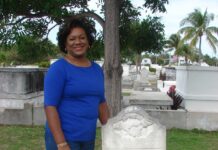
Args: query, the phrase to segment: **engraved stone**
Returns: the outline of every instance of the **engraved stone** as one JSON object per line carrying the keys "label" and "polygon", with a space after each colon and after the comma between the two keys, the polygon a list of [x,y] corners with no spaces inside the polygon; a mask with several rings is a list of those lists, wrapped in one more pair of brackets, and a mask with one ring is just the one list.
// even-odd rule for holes
{"label": "engraved stone", "polygon": [[102,150],[151,150],[155,149],[156,150],[166,150],[166,128],[160,124],[153,118],[148,115],[143,108],[136,106],[130,106],[120,112],[116,117],[110,119],[106,125],[102,127]]}

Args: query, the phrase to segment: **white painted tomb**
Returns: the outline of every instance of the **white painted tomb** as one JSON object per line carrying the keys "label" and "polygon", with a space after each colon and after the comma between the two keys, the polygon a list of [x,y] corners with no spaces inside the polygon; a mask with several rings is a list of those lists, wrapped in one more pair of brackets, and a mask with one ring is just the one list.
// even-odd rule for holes
{"label": "white painted tomb", "polygon": [[177,85],[176,89],[177,93],[181,95],[184,99],[184,106],[186,110],[194,112],[218,112],[218,67],[212,67],[192,66],[180,66],[175,69],[177,69],[176,76],[176,85]]}

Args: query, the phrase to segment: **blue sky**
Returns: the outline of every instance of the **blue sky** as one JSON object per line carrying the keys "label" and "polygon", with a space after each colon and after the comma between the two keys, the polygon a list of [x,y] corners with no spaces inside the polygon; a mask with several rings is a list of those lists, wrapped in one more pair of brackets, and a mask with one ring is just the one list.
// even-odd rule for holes
{"label": "blue sky", "polygon": [[[207,9],[209,13],[211,13],[215,14],[215,17],[213,22],[211,22],[210,26],[217,26],[218,28],[218,0],[169,0],[169,4],[167,5],[166,6],[167,12],[165,13],[157,13],[152,15],[160,16],[162,18],[161,22],[165,25],[165,33],[167,38],[168,36],[172,34],[177,32],[180,28],[180,21],[184,18],[191,12],[193,12],[196,8],[201,10],[202,12],[206,10]],[[207,54],[211,56],[215,56],[215,55],[212,49],[207,43],[207,42],[204,37],[202,43],[202,50],[203,54]],[[58,30],[58,26],[49,34],[49,38],[53,43],[57,43],[56,39],[56,35]],[[90,9],[94,9],[98,12],[99,8],[98,10],[96,3],[99,0],[91,0],[90,4],[89,2],[89,7]],[[144,0],[131,0],[134,6],[139,7],[144,3]],[[145,13],[145,10],[141,10],[141,14],[142,14],[140,18],[143,19],[150,12]],[[101,30],[100,26],[98,25],[95,27],[99,30]],[[218,58],[218,47],[217,50],[217,55],[216,55]]]}

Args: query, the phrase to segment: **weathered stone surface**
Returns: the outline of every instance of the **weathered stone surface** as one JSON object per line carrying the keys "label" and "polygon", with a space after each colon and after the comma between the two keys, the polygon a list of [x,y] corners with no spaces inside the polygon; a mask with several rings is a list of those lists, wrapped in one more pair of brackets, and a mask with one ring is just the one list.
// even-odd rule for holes
{"label": "weathered stone surface", "polygon": [[175,128],[183,129],[187,129],[187,125],[186,127],[187,121],[187,112],[184,110],[146,110],[147,113],[152,117],[156,119],[158,119],[158,121],[168,129]]}
{"label": "weathered stone surface", "polygon": [[11,125],[32,125],[32,104],[25,104],[23,109],[4,109],[4,111],[0,112],[0,124]]}
{"label": "weathered stone surface", "polygon": [[129,76],[126,76],[122,77],[122,88],[127,89],[132,89],[133,87],[133,79]]}
{"label": "weathered stone surface", "polygon": [[166,67],[162,69],[163,73],[162,71],[163,74],[165,71],[166,75],[166,80],[169,81],[175,81],[176,79],[176,69],[173,67]]}
{"label": "weathered stone surface", "polygon": [[44,125],[46,120],[44,109],[44,106],[36,106],[38,107],[33,107],[33,125]]}
{"label": "weathered stone surface", "polygon": [[48,69],[36,68],[0,68],[0,108],[2,108],[2,111],[0,111],[0,124],[22,124],[26,125],[39,124],[43,123],[45,119],[43,109],[43,83],[45,74]]}
{"label": "weathered stone surface", "polygon": [[142,108],[134,106],[130,106],[123,110],[115,117],[109,120],[109,121],[106,125],[102,127],[102,150],[149,150],[153,149],[158,150],[165,150],[166,148],[166,131],[165,127],[161,125],[155,120],[148,115]]}
{"label": "weathered stone surface", "polygon": [[144,90],[149,84],[149,82],[145,80],[146,81],[142,81],[136,80],[135,82],[134,80],[133,89],[139,91],[144,91]]}
{"label": "weathered stone surface", "polygon": [[0,68],[0,94],[1,98],[11,98],[11,96],[19,94],[26,94],[43,90],[43,83],[44,75],[46,71],[46,69],[34,68]]}
{"label": "weathered stone surface", "polygon": [[198,129],[212,131],[216,130],[217,132],[218,128],[218,113],[209,112],[211,113],[205,112],[187,112],[187,129],[192,129],[196,128]]}
{"label": "weathered stone surface", "polygon": [[173,101],[172,100],[166,93],[158,92],[139,91],[129,90],[122,90],[127,92],[129,91],[131,93],[130,96],[124,96],[123,100],[122,101],[123,107],[129,106],[130,105],[134,105],[139,106],[145,109],[158,109],[162,110],[171,109],[171,105],[173,105]]}

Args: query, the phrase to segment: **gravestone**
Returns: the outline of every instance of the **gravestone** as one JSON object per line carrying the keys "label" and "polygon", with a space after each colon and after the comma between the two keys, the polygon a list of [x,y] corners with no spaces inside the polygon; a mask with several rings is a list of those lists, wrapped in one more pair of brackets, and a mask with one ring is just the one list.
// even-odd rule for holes
{"label": "gravestone", "polygon": [[130,76],[123,76],[122,79],[122,88],[127,89],[132,89],[133,87],[133,82],[134,82]]}
{"label": "gravestone", "polygon": [[102,127],[102,150],[154,150],[152,149],[159,150],[166,150],[166,128],[160,124],[155,119],[150,117],[145,111],[143,108],[135,106],[129,106],[121,111],[116,117],[110,119],[106,125]]}

